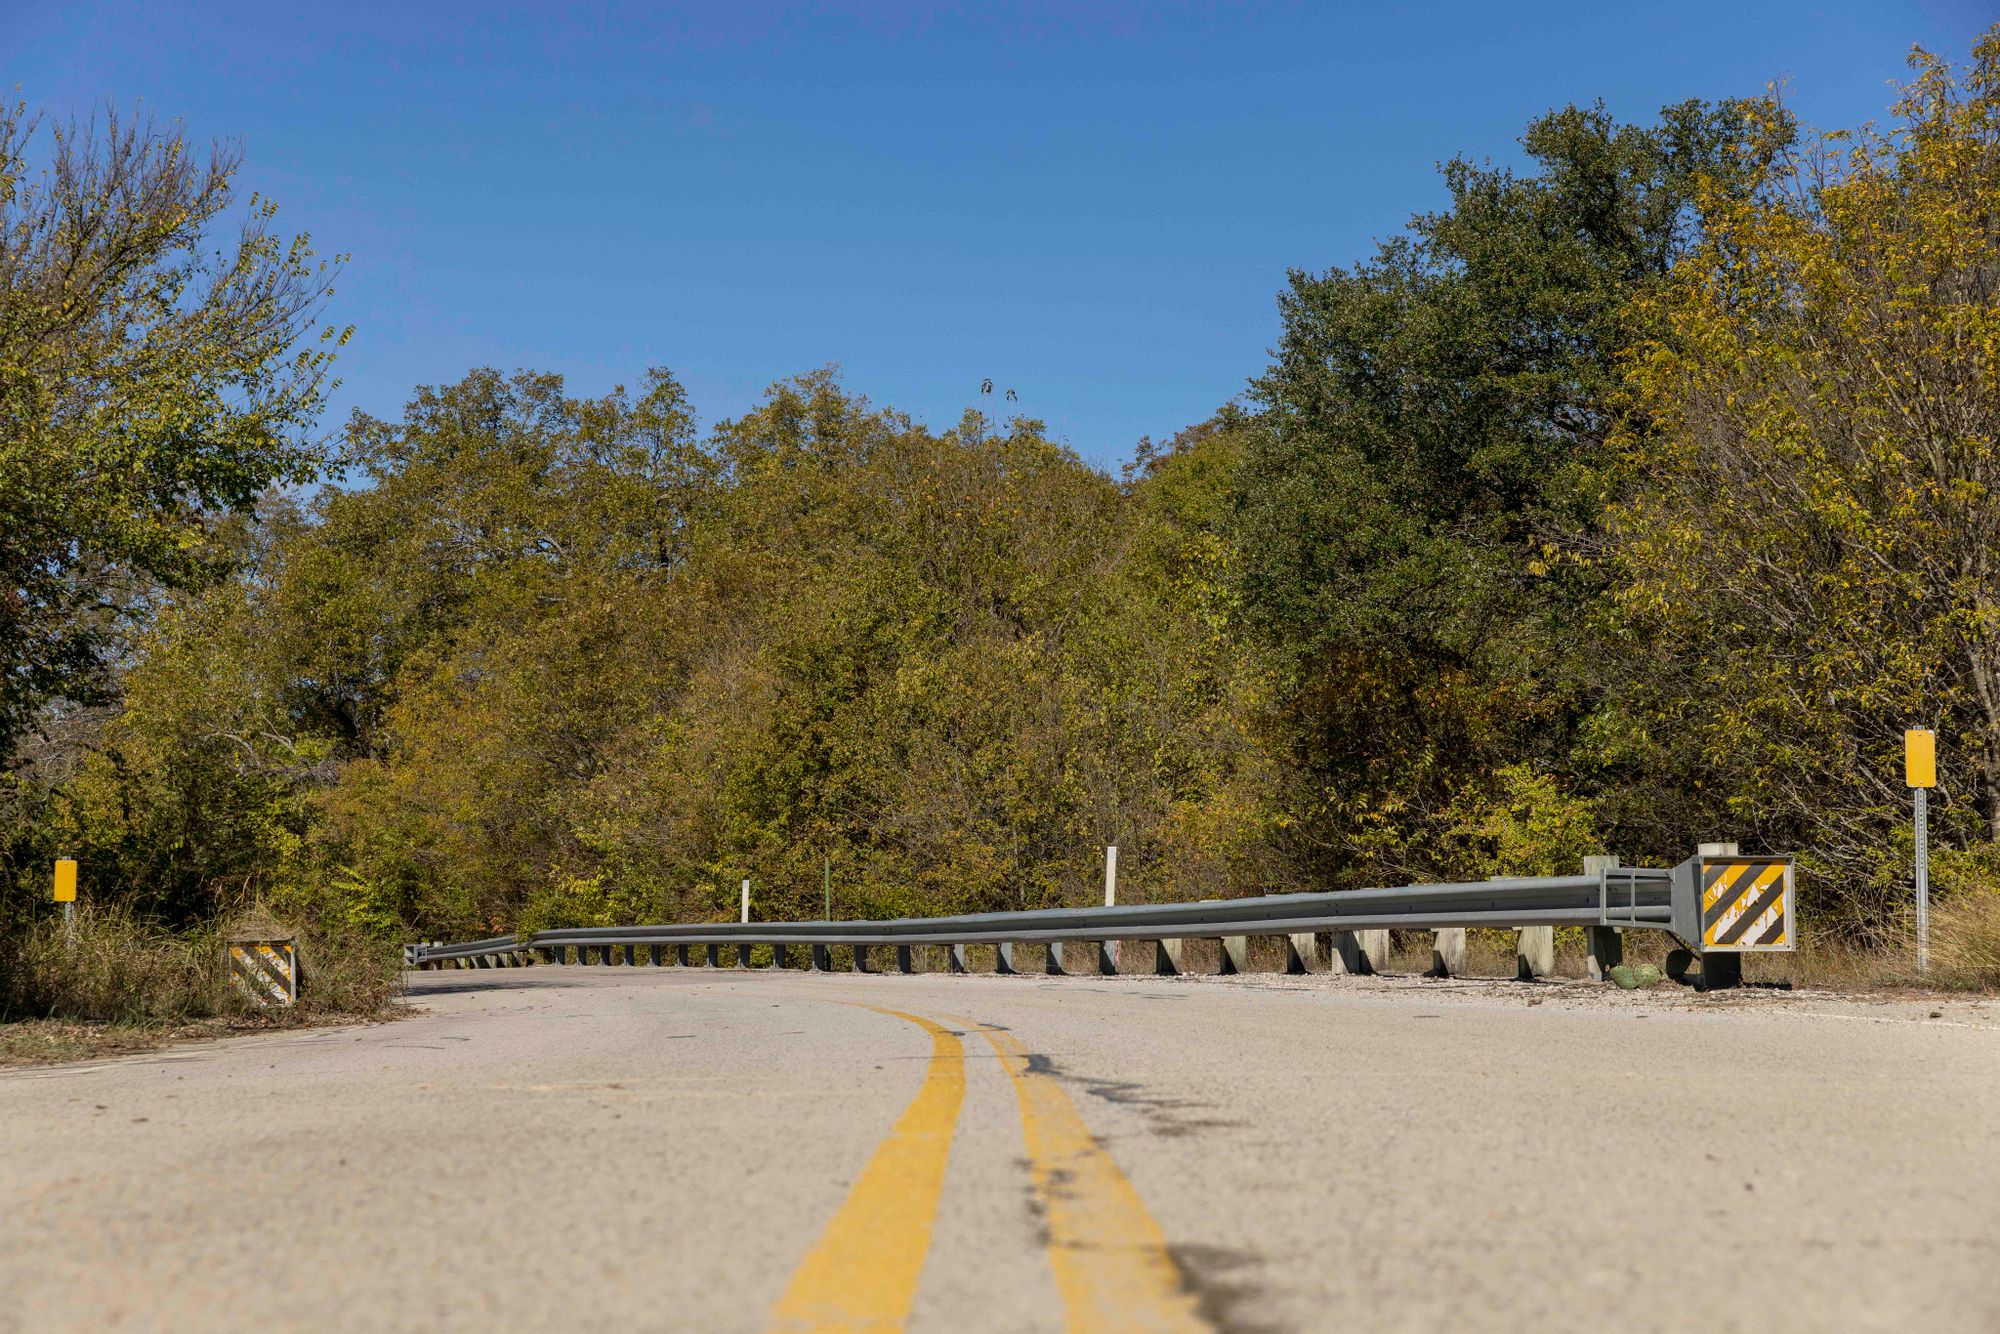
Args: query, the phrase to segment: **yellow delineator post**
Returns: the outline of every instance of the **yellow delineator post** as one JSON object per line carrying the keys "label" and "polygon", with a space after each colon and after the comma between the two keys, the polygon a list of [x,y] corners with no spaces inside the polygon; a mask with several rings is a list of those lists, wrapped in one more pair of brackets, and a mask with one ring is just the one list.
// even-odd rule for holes
{"label": "yellow delineator post", "polygon": [[63,904],[66,943],[74,940],[74,909],[77,892],[77,863],[74,859],[62,858],[55,862],[52,892],[52,901]]}
{"label": "yellow delineator post", "polygon": [[1905,779],[1913,794],[1915,898],[1916,902],[1917,970],[1921,976],[1928,969],[1928,892],[1927,793],[1936,783],[1936,738],[1932,729],[1916,728],[1905,731]]}

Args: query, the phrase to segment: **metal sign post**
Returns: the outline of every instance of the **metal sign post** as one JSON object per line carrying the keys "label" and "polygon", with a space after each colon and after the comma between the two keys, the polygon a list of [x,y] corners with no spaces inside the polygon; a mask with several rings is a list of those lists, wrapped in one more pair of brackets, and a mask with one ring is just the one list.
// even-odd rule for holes
{"label": "metal sign post", "polygon": [[1916,915],[1916,966],[1920,976],[1928,969],[1929,900],[1929,879],[1927,833],[1927,794],[1936,782],[1935,733],[1929,729],[1908,729],[1905,734],[1906,784],[1913,790],[1915,907]]}
{"label": "metal sign post", "polygon": [[74,913],[77,890],[77,864],[74,859],[65,858],[55,861],[52,901],[63,904],[65,945],[73,948],[75,934]]}

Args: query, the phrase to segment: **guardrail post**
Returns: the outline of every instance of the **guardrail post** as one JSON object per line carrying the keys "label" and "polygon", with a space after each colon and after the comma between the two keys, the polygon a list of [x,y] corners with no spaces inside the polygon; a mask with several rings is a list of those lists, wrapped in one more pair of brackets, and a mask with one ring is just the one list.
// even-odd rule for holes
{"label": "guardrail post", "polygon": [[1311,932],[1287,934],[1287,945],[1286,974],[1297,975],[1310,973],[1316,953],[1315,935]]}
{"label": "guardrail post", "polygon": [[1243,935],[1221,937],[1218,941],[1218,973],[1222,975],[1233,975],[1249,972],[1248,953],[1248,937]]}
{"label": "guardrail post", "polygon": [[711,969],[721,968],[720,953],[720,942],[711,942],[706,945],[706,966]]}
{"label": "guardrail post", "polygon": [[1119,971],[1119,942],[1109,941],[1099,941],[1095,945],[1096,969],[1099,975],[1116,975]]}
{"label": "guardrail post", "polygon": [[657,943],[648,946],[648,953],[649,965],[656,968],[662,966],[663,960],[663,947]]}
{"label": "guardrail post", "polygon": [[853,971],[860,973],[873,973],[877,971],[871,965],[869,957],[870,946],[858,944],[852,947],[852,955]]}
{"label": "guardrail post", "polygon": [[1517,936],[1516,967],[1516,981],[1530,981],[1554,973],[1555,961],[1554,927],[1545,925],[1519,928]]}
{"label": "guardrail post", "polygon": [[815,943],[809,946],[809,962],[808,966],[810,971],[825,972],[831,972],[830,948],[823,944]]}
{"label": "guardrail post", "polygon": [[[1608,978],[1610,969],[1622,963],[1624,954],[1623,933],[1618,928],[1598,925],[1587,928],[1586,968],[1589,979],[1595,982],[1605,982]],[[1621,859],[1616,855],[1596,855],[1583,858],[1584,874],[1598,874],[1618,867]]]}
{"label": "guardrail post", "polygon": [[1329,955],[1329,971],[1335,974],[1354,975],[1365,975],[1373,971],[1368,956],[1362,947],[1359,937],[1362,933],[1338,930],[1331,933]]}
{"label": "guardrail post", "polygon": [[736,967],[748,969],[751,965],[752,944],[740,942],[736,946]]}
{"label": "guardrail post", "polygon": [[969,974],[966,952],[966,946],[962,944],[953,944],[948,947],[948,971],[955,974]]}
{"label": "guardrail post", "polygon": [[1066,975],[1063,942],[1051,941],[1046,944],[1045,957],[1045,974],[1053,976]]}
{"label": "guardrail post", "polygon": [[912,974],[914,970],[910,946],[898,944],[896,948],[897,971],[902,974]]}
{"label": "guardrail post", "polygon": [[630,967],[637,966],[636,945],[628,944],[623,947],[623,962],[625,966]]}
{"label": "guardrail post", "polygon": [[1183,971],[1184,941],[1180,939],[1163,939],[1155,941],[1154,974],[1158,976],[1177,976]]}
{"label": "guardrail post", "polygon": [[675,966],[685,968],[690,966],[689,957],[689,945],[682,943],[678,943],[674,945],[675,959]]}
{"label": "guardrail post", "polygon": [[1015,952],[1018,947],[1014,942],[1001,942],[996,947],[996,971],[1003,975],[1017,975],[1020,971],[1016,965]]}
{"label": "guardrail post", "polygon": [[[1705,991],[1742,986],[1742,956],[1738,953],[1698,951],[1701,967],[1701,989]],[[1741,854],[1737,841],[1704,843],[1698,845],[1697,854],[1704,857],[1733,857]]]}
{"label": "guardrail post", "polygon": [[787,956],[788,948],[785,944],[774,942],[771,947],[772,954],[770,967],[775,970],[781,970],[787,967]]}
{"label": "guardrail post", "polygon": [[1442,928],[1434,932],[1432,966],[1426,975],[1439,978],[1462,975],[1466,966],[1466,928]]}

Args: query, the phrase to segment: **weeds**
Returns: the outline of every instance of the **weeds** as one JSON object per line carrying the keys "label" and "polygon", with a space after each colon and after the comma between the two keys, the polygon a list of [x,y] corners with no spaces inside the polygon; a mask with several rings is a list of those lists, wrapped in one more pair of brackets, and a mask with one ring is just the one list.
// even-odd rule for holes
{"label": "weeds", "polygon": [[[274,923],[232,923],[229,930],[202,928],[174,933],[159,929],[118,907],[85,906],[77,911],[72,933],[54,916],[37,922],[10,940],[0,940],[0,1018],[103,1022],[120,1025],[173,1025],[254,1013],[267,1022],[305,1022],[333,1015],[371,1016],[383,1010],[401,987],[397,947],[354,932],[311,928],[296,932]],[[246,931],[257,934],[297,936],[300,962],[299,1004],[288,1011],[266,1011],[246,1000],[230,983],[223,951],[225,937]]]}

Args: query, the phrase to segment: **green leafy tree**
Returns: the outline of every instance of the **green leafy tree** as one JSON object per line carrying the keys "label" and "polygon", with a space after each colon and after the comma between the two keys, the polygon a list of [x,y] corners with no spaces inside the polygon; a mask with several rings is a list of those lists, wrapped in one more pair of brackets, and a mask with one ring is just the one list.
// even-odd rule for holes
{"label": "green leafy tree", "polygon": [[1238,481],[1234,531],[1242,629],[1275,674],[1274,709],[1303,777],[1294,847],[1326,877],[1420,875],[1451,870],[1439,859],[1464,788],[1512,762],[1561,772],[1596,685],[1582,638],[1602,580],[1558,555],[1592,532],[1601,513],[1620,358],[1634,338],[1626,311],[1633,297],[1658,282],[1698,236],[1698,181],[1731,178],[1742,108],[1691,103],[1667,109],[1656,126],[1617,126],[1601,108],[1563,110],[1536,120],[1522,140],[1535,169],[1526,175],[1458,159],[1444,169],[1452,207],[1418,219],[1367,262],[1321,274],[1295,272],[1279,303],[1284,326],[1273,365],[1252,387],[1256,408]]}
{"label": "green leafy tree", "polygon": [[[267,486],[310,479],[323,456],[308,431],[323,400],[336,332],[311,333],[331,276],[303,236],[287,240],[273,230],[275,206],[260,197],[239,201],[234,183],[241,158],[231,149],[195,150],[176,127],[120,120],[50,130],[17,106],[0,110],[0,762],[48,702],[99,702],[110,690],[106,666],[122,632],[158,589],[189,588],[215,576],[217,551],[206,537],[218,514],[246,512]],[[246,214],[236,235],[219,239],[215,231],[240,201]]]}

